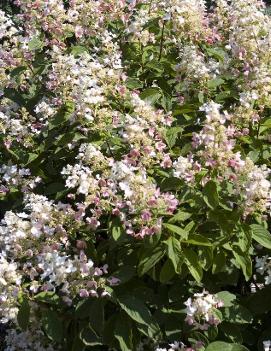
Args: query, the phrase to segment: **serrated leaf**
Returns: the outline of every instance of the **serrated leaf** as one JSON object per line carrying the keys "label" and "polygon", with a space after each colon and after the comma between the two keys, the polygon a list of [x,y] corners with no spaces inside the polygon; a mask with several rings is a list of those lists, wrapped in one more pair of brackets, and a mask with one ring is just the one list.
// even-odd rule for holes
{"label": "serrated leaf", "polygon": [[143,87],[143,83],[138,79],[134,78],[128,78],[125,82],[126,86],[130,89],[139,89]]}
{"label": "serrated leaf", "polygon": [[176,143],[178,136],[178,134],[184,129],[180,127],[172,127],[168,129],[165,136],[165,139],[169,148],[172,148]]}
{"label": "serrated leaf", "polygon": [[35,300],[46,303],[55,305],[59,303],[59,297],[56,293],[52,292],[48,291],[50,292],[42,292],[35,295]]}
{"label": "serrated leaf", "polygon": [[75,109],[75,106],[73,102],[69,101],[62,106],[56,114],[55,116],[50,119],[49,128],[50,130],[68,121],[71,117],[71,116]]}
{"label": "serrated leaf", "polygon": [[73,46],[71,49],[71,53],[72,55],[77,56],[83,54],[84,52],[88,52],[88,49],[84,46],[76,45],[78,46]]}
{"label": "serrated leaf", "polygon": [[120,281],[118,285],[124,284],[125,283],[132,279],[136,274],[136,270],[134,267],[127,265],[125,265],[121,267],[116,271],[112,274],[112,276],[119,279]]}

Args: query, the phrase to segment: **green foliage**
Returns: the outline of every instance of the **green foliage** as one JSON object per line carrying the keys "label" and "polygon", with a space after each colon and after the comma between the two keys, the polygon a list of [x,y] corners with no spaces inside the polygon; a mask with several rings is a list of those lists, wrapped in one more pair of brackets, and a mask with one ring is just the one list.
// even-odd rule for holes
{"label": "green foliage", "polygon": [[[111,213],[107,207],[99,219],[101,225],[94,229],[85,221],[95,210],[93,203],[84,208],[84,226],[79,225],[77,219],[65,217],[64,225],[53,222],[58,234],[63,231],[61,245],[65,247],[65,234],[70,238],[72,255],[80,255],[79,244],[83,242],[85,252],[99,268],[108,263],[109,268],[97,290],[103,297],[90,296],[82,299],[77,296],[71,307],[64,303],[60,286],[54,291],[45,291],[18,298],[17,323],[20,331],[25,332],[31,327],[31,318],[37,304],[40,308],[38,315],[44,334],[64,351],[109,350],[136,351],[144,339],[151,340],[151,349],[180,340],[192,346],[201,340],[204,351],[262,351],[262,341],[271,339],[271,289],[265,283],[265,278],[256,268],[256,257],[270,256],[271,243],[270,224],[260,211],[244,213],[242,205],[245,201],[230,181],[220,180],[224,176],[214,168],[203,168],[196,173],[191,183],[173,174],[172,167],[149,167],[146,150],[146,177],[157,184],[157,192],[171,192],[180,203],[175,213],[163,211],[151,213],[153,217],[161,219],[161,228],[153,235],[137,238],[127,235],[126,220]],[[107,24],[120,48],[125,71],[115,90],[109,91],[104,108],[101,125],[105,124],[104,130],[76,115],[77,102],[63,95],[55,112],[33,137],[25,136],[24,144],[14,137],[10,148],[4,132],[0,133],[2,163],[28,168],[32,175],[42,179],[36,190],[37,194],[46,196],[55,203],[62,201],[75,212],[84,195],[66,188],[61,172],[65,166],[76,163],[80,143],[93,143],[109,159],[120,161],[130,146],[130,140],[125,143],[121,137],[125,126],[121,119],[134,113],[130,100],[123,100],[118,91],[125,88],[129,92],[137,91],[141,99],[154,109],[173,116],[173,124],[164,129],[159,127],[151,138],[163,139],[166,150],[173,161],[194,153],[193,134],[201,131],[204,120],[200,106],[212,100],[222,105],[223,109],[231,111],[232,106],[239,106],[239,89],[243,78],[237,78],[230,72],[220,72],[203,84],[197,76],[187,91],[187,78],[181,74],[176,78],[176,68],[180,60],[180,54],[171,40],[172,30],[170,23],[160,17],[144,24],[149,36],[153,34],[156,39],[145,46],[139,41],[130,41],[122,22],[114,19]],[[55,94],[47,88],[46,78],[54,63],[47,51],[51,35],[41,30],[27,44],[32,61],[7,71],[10,82],[3,90],[3,97],[17,104],[19,111],[36,118],[35,106],[43,97],[52,98]],[[264,117],[248,122],[248,132],[236,137],[234,145],[243,160],[247,158],[260,165],[271,165],[270,131],[271,127],[270,107],[258,107]],[[197,330],[195,325],[187,325],[185,301],[206,289],[224,303],[212,311],[218,322],[207,329]],[[91,36],[84,43],[66,32],[62,44],[66,51],[77,59],[86,53],[98,51],[100,40]],[[7,210],[23,213],[23,192],[14,186],[7,192],[0,190],[0,206],[1,218]],[[228,63],[229,53],[217,43],[200,42],[198,46],[199,54],[215,63]],[[13,15],[18,11],[13,4],[4,4],[5,11]],[[116,129],[112,128],[112,117],[120,117],[121,123]],[[132,224],[138,225],[141,219],[135,216],[131,205]],[[22,291],[27,290],[31,283],[30,279],[22,282]],[[94,179],[99,180],[99,172],[90,164]],[[115,284],[108,283],[112,277],[120,281]],[[27,258],[22,253],[22,257],[27,271]],[[78,292],[82,286],[72,286],[73,290]],[[22,89],[21,80],[28,84]],[[91,113],[97,114],[95,104]],[[139,171],[135,158],[135,170]],[[165,42],[162,31],[167,34]],[[250,292],[255,285],[255,292]]]}

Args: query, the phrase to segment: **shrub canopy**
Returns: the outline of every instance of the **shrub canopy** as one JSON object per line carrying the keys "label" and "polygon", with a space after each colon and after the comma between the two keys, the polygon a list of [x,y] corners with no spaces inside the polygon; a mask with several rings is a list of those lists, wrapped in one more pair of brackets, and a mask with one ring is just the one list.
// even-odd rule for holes
{"label": "shrub canopy", "polygon": [[0,320],[3,333],[2,349],[6,351],[81,351],[86,350],[169,351],[267,351],[271,345],[271,238],[268,228],[271,199],[270,169],[271,89],[271,20],[262,2],[255,0],[216,0],[208,8],[204,0],[15,0],[0,9],[0,212]]}

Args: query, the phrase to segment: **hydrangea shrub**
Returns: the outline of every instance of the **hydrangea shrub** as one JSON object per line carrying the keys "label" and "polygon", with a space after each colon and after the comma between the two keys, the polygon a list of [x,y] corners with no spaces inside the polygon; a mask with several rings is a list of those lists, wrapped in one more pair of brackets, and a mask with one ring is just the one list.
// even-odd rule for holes
{"label": "hydrangea shrub", "polygon": [[271,346],[271,254],[270,214],[271,200],[270,166],[271,146],[271,18],[261,0],[216,0],[209,4],[202,0],[14,0],[2,2],[0,10],[0,252],[0,349],[6,351],[86,351],[90,350],[151,351],[268,351]]}

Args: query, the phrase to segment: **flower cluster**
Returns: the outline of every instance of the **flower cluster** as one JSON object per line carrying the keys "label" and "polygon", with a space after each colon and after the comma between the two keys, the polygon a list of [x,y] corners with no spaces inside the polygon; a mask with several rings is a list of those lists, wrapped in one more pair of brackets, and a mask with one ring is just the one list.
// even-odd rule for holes
{"label": "flower cluster", "polygon": [[271,258],[267,255],[266,255],[262,257],[256,257],[256,262],[255,266],[256,270],[260,275],[264,276],[265,284],[267,285],[271,284]]}
{"label": "flower cluster", "polygon": [[189,347],[184,344],[185,343],[174,341],[174,343],[170,343],[169,346],[169,348],[161,348],[159,347],[154,350],[157,351],[198,351],[203,350],[203,343],[199,341],[195,343],[196,344],[192,347]]}
{"label": "flower cluster", "polygon": [[266,165],[256,166],[249,157],[243,158],[240,151],[234,151],[237,138],[248,133],[247,128],[240,131],[236,128],[232,122],[232,116],[225,112],[223,115],[220,111],[220,105],[213,102],[203,105],[202,109],[206,114],[206,120],[201,131],[193,134],[193,147],[197,150],[195,154],[184,157],[182,156],[173,163],[173,175],[193,184],[196,175],[203,170],[209,170],[205,177],[208,179],[212,173],[216,173],[218,182],[226,181],[233,184],[233,188],[232,192],[235,196],[239,197],[238,201],[242,207],[245,216],[254,212],[264,213],[270,210],[271,192],[271,184],[269,180],[270,170]]}
{"label": "flower cluster", "polygon": [[[131,166],[128,162],[122,161],[115,161],[111,159],[106,159],[99,150],[92,145],[83,145],[80,150],[79,158],[93,166],[95,172],[94,174],[90,167],[82,164],[70,165],[63,169],[62,174],[67,177],[66,184],[67,188],[77,188],[77,193],[85,195],[84,208],[91,206],[91,210],[92,216],[85,219],[95,230],[100,225],[99,218],[105,213],[109,213],[120,218],[126,229],[127,234],[142,238],[146,235],[152,235],[159,232],[161,228],[162,219],[161,215],[165,213],[173,213],[178,205],[178,202],[174,195],[169,193],[162,193],[155,183],[148,178],[145,169]],[[82,155],[83,150],[86,152]]]}
{"label": "flower cluster", "polygon": [[[212,343],[213,333],[224,317],[218,309],[224,305],[217,296],[204,290],[192,296],[188,293],[209,286],[215,292],[225,286],[223,278],[239,295],[236,303],[243,303],[243,291],[239,291],[242,272],[257,300],[259,291],[271,282],[271,265],[268,251],[258,255],[259,250],[271,248],[268,236],[252,230],[255,222],[265,230],[271,207],[270,153],[271,61],[271,21],[261,0],[98,0],[6,0],[0,10],[0,279],[0,324],[5,324],[6,336],[0,342],[0,349],[7,351],[49,351],[67,349],[87,349],[93,346],[111,350],[202,351]],[[246,332],[256,333],[256,323],[248,323]],[[184,289],[175,301],[175,289],[180,283]],[[224,338],[223,323],[218,329],[218,336]],[[63,324],[59,331],[53,326],[59,322]],[[262,340],[263,318],[258,340]],[[185,302],[186,318],[182,309]],[[266,284],[257,284],[257,278]]]}
{"label": "flower cluster", "polygon": [[20,169],[19,170],[17,165],[4,165],[0,166],[0,193],[7,193],[13,189],[20,187],[23,192],[30,191],[34,188],[41,179],[40,177],[30,177],[31,174],[29,169],[24,168]]}
{"label": "flower cluster", "polygon": [[[25,331],[21,331],[15,328],[9,329],[5,338],[5,344],[4,351],[27,351],[31,350],[44,351],[54,351],[59,350],[59,347],[49,340],[48,339],[42,329],[42,326],[36,315],[33,313],[30,318],[31,320],[31,324],[30,328]],[[32,307],[35,311],[38,307],[32,303]]]}
{"label": "flower cluster", "polygon": [[[59,203],[56,205],[43,196],[31,194],[25,196],[25,212],[17,213],[10,211],[6,213],[0,227],[1,271],[1,320],[14,320],[18,311],[17,304],[17,296],[20,291],[33,295],[43,291],[51,291],[60,293],[64,302],[71,305],[75,296],[87,297],[92,296],[96,297],[108,295],[105,289],[106,280],[100,277],[107,273],[107,264],[100,268],[94,266],[94,262],[85,255],[86,244],[79,240],[76,252],[72,249],[67,233],[68,223],[74,220],[74,224],[69,224],[69,230],[78,228],[77,214],[70,206]],[[22,289],[22,283],[27,283],[27,288]]]}
{"label": "flower cluster", "polygon": [[207,330],[210,326],[214,325],[218,325],[221,321],[217,313],[216,312],[218,308],[223,307],[223,301],[219,300],[215,295],[210,294],[206,291],[203,291],[203,293],[197,293],[193,295],[193,298],[189,298],[185,303],[186,307],[186,321],[189,325],[193,325],[196,328],[200,330]]}

